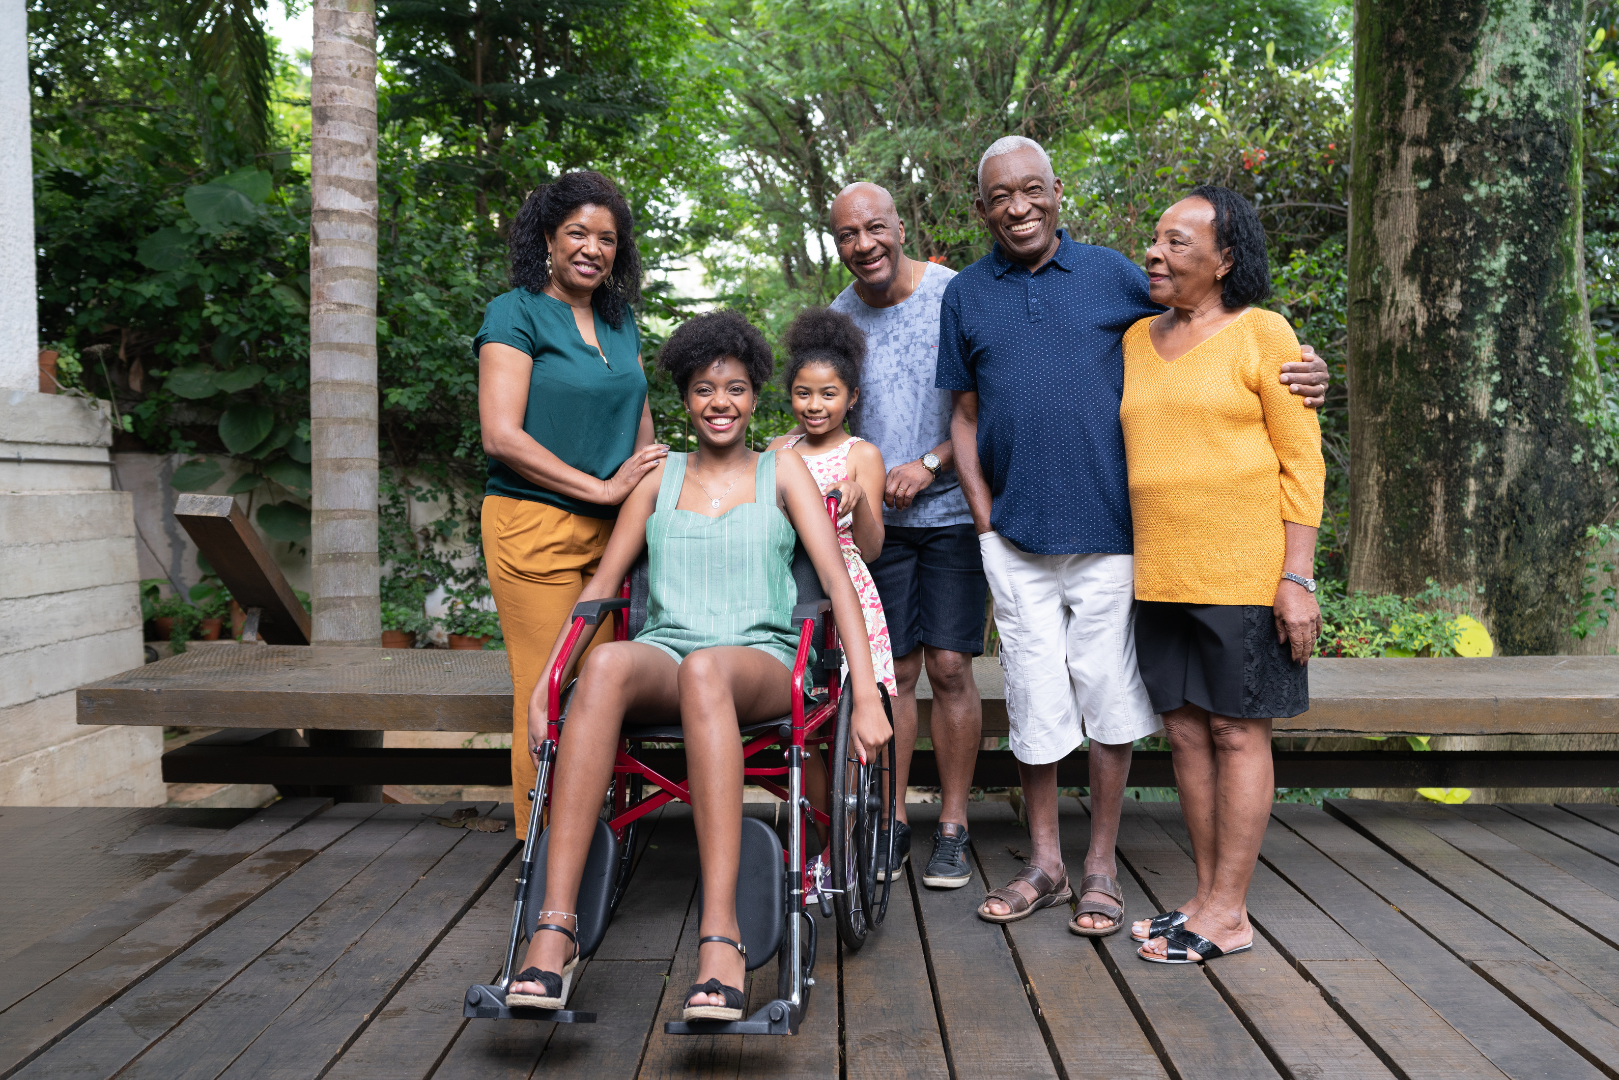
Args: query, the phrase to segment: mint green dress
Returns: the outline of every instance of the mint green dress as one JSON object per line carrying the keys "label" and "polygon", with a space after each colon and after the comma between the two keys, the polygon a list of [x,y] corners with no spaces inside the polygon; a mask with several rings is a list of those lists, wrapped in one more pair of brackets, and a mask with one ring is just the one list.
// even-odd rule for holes
{"label": "mint green dress", "polygon": [[795,659],[798,639],[791,626],[791,613],[798,597],[791,569],[797,533],[776,503],[776,453],[760,453],[756,468],[754,502],[735,506],[717,518],[677,508],[689,455],[671,452],[667,457],[654,511],[646,525],[649,566],[649,597],[646,624],[635,640],[661,648],[678,662],[695,650],[719,646],[748,646],[770,653],[791,670]]}

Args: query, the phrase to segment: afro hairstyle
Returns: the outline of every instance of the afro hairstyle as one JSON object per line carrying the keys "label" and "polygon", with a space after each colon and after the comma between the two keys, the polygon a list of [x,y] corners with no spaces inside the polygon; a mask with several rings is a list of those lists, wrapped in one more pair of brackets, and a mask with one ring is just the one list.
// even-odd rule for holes
{"label": "afro hairstyle", "polygon": [[658,355],[657,366],[670,374],[681,397],[685,397],[691,379],[698,372],[723,357],[735,357],[747,371],[755,393],[759,392],[774,370],[773,353],[763,334],[740,314],[729,309],[693,317],[676,329],[665,342]]}
{"label": "afro hairstyle", "polygon": [[784,383],[789,393],[797,375],[802,368],[813,363],[825,364],[831,367],[852,395],[858,389],[866,350],[866,336],[847,315],[824,308],[803,309],[790,323],[784,335],[784,344],[788,354]]}

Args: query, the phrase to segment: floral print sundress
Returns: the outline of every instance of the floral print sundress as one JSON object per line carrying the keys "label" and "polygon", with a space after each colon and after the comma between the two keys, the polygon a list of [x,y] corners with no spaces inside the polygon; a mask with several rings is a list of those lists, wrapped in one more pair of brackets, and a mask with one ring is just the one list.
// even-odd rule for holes
{"label": "floral print sundress", "polygon": [[[877,679],[887,690],[891,697],[897,694],[889,630],[879,595],[869,571],[852,536],[852,525],[839,524],[836,533],[849,574],[860,601],[869,639],[872,662]],[[823,495],[849,478],[848,457],[851,447],[862,440],[852,435],[845,443],[823,454],[803,457]],[[805,436],[796,434],[786,442],[784,448],[793,448]]]}

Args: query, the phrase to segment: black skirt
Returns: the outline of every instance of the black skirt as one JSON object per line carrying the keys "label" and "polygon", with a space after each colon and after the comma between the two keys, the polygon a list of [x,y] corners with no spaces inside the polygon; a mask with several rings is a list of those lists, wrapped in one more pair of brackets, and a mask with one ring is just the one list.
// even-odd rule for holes
{"label": "black skirt", "polygon": [[1154,712],[1165,713],[1190,703],[1217,715],[1246,719],[1284,718],[1298,715],[1309,708],[1307,665],[1293,663],[1289,646],[1278,642],[1271,606],[1209,605],[1138,601],[1134,631],[1138,663]]}

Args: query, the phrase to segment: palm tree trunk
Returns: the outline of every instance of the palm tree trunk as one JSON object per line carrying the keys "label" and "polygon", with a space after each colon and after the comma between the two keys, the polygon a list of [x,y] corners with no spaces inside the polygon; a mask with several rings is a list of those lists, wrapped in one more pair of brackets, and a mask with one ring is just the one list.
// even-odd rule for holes
{"label": "palm tree trunk", "polygon": [[[377,516],[378,494],[378,404],[376,343],[378,206],[375,7],[373,0],[315,0],[311,99],[313,127],[311,175],[311,294],[312,608],[314,645],[380,646],[380,608]],[[311,745],[381,746],[382,732],[308,732]],[[352,801],[381,801],[380,787],[350,786],[325,793]]]}
{"label": "palm tree trunk", "polygon": [[377,304],[377,238],[375,24],[373,0],[316,0],[312,76],[311,364],[313,631],[314,645],[380,645],[377,519],[378,407],[375,317]]}

